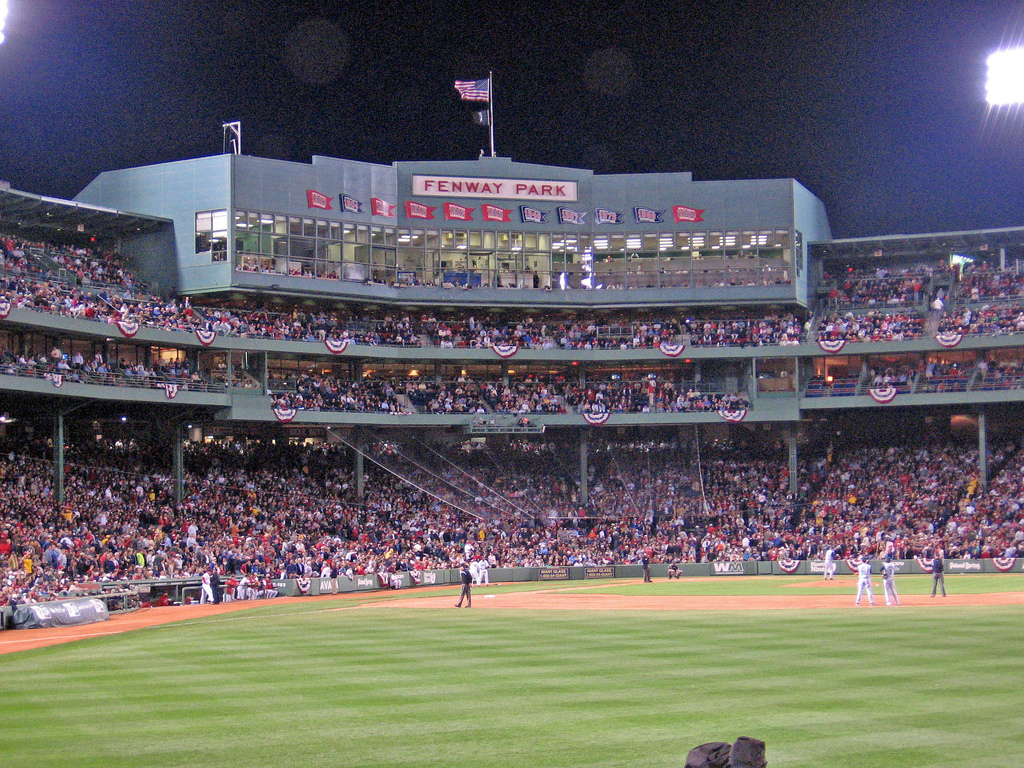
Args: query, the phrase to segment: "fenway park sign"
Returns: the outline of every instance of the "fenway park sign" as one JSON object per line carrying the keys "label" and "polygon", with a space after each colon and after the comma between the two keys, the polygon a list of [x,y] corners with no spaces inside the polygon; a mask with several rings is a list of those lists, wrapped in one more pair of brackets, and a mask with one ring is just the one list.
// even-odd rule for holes
{"label": "fenway park sign", "polygon": [[463,197],[565,202],[576,202],[578,198],[577,182],[567,181],[474,177],[464,177],[421,175],[412,175],[412,195],[439,197]]}

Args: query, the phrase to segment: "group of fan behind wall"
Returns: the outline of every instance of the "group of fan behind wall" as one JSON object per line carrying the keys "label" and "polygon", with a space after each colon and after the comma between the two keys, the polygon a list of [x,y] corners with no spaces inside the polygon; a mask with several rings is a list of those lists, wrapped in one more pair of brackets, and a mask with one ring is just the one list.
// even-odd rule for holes
{"label": "group of fan behind wall", "polygon": [[275,578],[330,574],[340,578],[454,567],[469,557],[487,557],[495,567],[637,563],[645,555],[657,563],[820,558],[828,547],[845,556],[925,556],[941,545],[949,558],[1015,556],[1024,541],[1024,452],[1007,444],[989,459],[994,475],[988,493],[978,494],[976,452],[951,442],[830,450],[801,464],[797,493],[790,493],[787,463],[778,455],[753,456],[749,447],[599,443],[590,452],[589,504],[583,505],[573,475],[579,463],[565,459],[564,445],[527,442],[477,449],[380,442],[370,446],[363,501],[356,499],[351,455],[345,447],[261,442],[189,443],[184,502],[174,504],[165,447],[129,439],[68,446],[64,505],[53,501],[53,470],[44,441],[11,440],[0,455],[0,595],[4,602],[47,599],[95,582],[193,577],[212,567],[223,574]]}

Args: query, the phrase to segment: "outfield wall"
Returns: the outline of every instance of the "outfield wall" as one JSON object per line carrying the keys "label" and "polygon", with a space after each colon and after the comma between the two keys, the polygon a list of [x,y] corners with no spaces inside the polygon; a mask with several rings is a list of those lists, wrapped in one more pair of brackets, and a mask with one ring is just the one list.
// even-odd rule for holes
{"label": "outfield wall", "polygon": [[[295,579],[272,580],[281,596],[339,594],[431,586],[457,586],[461,582],[459,569],[444,569],[417,572],[417,580],[409,571],[386,575],[371,574],[352,577],[312,578],[304,591]],[[492,568],[487,572],[491,584],[527,582],[557,582],[633,578],[642,577],[641,565],[613,565],[609,566],[572,566],[517,568]],[[691,563],[679,564],[681,578],[696,578],[771,575],[823,578],[824,560],[799,561],[758,561]],[[105,583],[104,588],[126,587],[138,590],[143,600],[154,602],[163,594],[172,602],[182,602],[187,599],[198,599],[200,578],[178,580],[157,580]],[[975,560],[944,560],[946,575],[969,574],[1024,573],[1024,558]],[[930,561],[915,558],[895,561],[898,574],[931,574]],[[13,609],[4,605],[0,610],[0,628],[10,628]],[[844,560],[836,560],[836,575],[847,576],[854,574],[852,564]],[[653,564],[650,569],[652,578],[667,579],[668,564]],[[883,561],[873,560],[872,572],[880,575]]]}

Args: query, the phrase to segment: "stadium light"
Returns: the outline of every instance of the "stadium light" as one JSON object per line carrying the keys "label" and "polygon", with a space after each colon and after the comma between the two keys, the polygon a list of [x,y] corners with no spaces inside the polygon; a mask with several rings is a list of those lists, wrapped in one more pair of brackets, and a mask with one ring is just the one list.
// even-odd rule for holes
{"label": "stadium light", "polygon": [[4,44],[5,38],[4,30],[8,13],[8,0],[0,0],[0,45]]}
{"label": "stadium light", "polygon": [[987,60],[988,74],[986,85],[986,99],[989,105],[996,106],[1003,106],[1024,103],[1024,48],[1017,48],[998,51],[990,55]]}

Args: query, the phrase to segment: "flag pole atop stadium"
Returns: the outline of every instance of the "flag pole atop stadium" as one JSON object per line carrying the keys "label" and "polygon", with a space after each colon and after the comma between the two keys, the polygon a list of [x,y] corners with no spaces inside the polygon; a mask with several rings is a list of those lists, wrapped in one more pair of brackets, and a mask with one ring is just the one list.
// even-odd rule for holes
{"label": "flag pole atop stadium", "polygon": [[488,122],[489,132],[490,154],[491,158],[496,157],[494,135],[494,119],[493,115],[494,99],[493,71],[489,71],[488,78]]}
{"label": "flag pole atop stadium", "polygon": [[480,125],[487,125],[489,129],[490,157],[496,157],[494,137],[493,102],[493,72],[489,72],[487,79],[473,80],[456,80],[454,86],[463,101],[487,102],[487,109],[474,112],[474,121]]}

